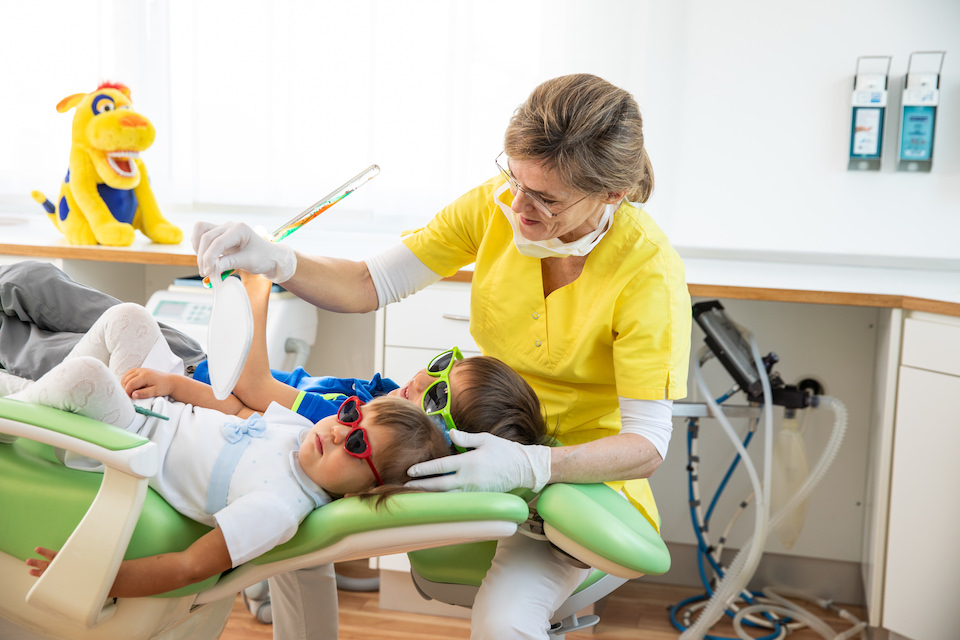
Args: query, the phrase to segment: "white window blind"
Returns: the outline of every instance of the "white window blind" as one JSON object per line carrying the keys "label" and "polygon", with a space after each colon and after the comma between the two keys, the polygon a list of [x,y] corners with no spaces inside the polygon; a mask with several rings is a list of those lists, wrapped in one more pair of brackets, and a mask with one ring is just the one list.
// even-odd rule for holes
{"label": "white window blind", "polygon": [[93,90],[102,79],[123,82],[131,88],[134,107],[150,119],[157,129],[156,142],[142,155],[161,206],[239,205],[298,211],[373,162],[382,166],[380,177],[339,206],[384,215],[428,217],[459,194],[495,173],[494,164],[510,114],[541,80],[564,73],[588,71],[601,75],[621,68],[623,56],[609,49],[610,33],[600,29],[579,30],[576,25],[598,20],[593,3],[492,0],[455,2],[447,0],[181,0],[40,0],[28,3],[1,0],[0,51],[4,59],[2,83],[8,98],[0,103],[0,200],[22,202],[35,187],[54,197],[66,170],[72,112],[58,115],[54,106],[66,95]]}

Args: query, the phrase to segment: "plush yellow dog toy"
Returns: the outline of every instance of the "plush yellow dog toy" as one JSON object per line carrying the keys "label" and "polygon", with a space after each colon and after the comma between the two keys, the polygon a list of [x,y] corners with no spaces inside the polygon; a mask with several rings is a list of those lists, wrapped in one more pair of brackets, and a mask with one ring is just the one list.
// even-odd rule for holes
{"label": "plush yellow dog toy", "polygon": [[183,232],[163,217],[150,187],[145,165],[138,154],[149,148],[155,139],[155,130],[150,121],[132,109],[129,89],[121,84],[103,83],[92,93],[70,95],[56,106],[61,114],[76,106],[72,129],[72,141],[68,171],[60,190],[59,204],[55,207],[40,191],[31,192],[32,197],[43,206],[53,222],[71,244],[97,244],[113,246],[130,246],[133,242],[136,228],[156,243],[177,245],[183,238]]}

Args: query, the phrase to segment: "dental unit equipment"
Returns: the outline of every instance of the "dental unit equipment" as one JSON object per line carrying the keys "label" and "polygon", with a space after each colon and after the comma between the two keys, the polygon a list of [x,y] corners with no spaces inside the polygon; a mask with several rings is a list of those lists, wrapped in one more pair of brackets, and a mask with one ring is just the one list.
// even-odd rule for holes
{"label": "dental unit equipment", "polygon": [[[802,387],[785,384],[771,368],[780,360],[774,352],[762,357],[754,337],[729,319],[721,303],[715,300],[694,304],[694,318],[705,335],[705,346],[699,351],[694,371],[695,380],[707,403],[675,403],[674,415],[688,417],[688,468],[690,513],[698,543],[698,564],[706,595],[685,600],[671,607],[671,619],[683,639],[721,638],[708,632],[724,614],[730,616],[739,638],[779,639],[800,626],[808,626],[826,638],[866,637],[866,625],[844,610],[839,614],[851,623],[851,628],[838,634],[817,617],[782,597],[806,597],[798,592],[768,589],[759,594],[746,588],[758,566],[768,535],[785,526],[817,485],[835,459],[845,433],[847,417],[845,405],[837,399],[821,395],[814,380]],[[754,494],[741,502],[734,520],[753,502],[754,531],[729,566],[721,565],[720,555],[733,521],[716,541],[709,538],[710,518],[720,496],[735,469],[742,464],[748,476]],[[834,429],[812,472],[787,479],[788,489],[778,499],[780,506],[773,508],[774,473],[783,473],[783,467],[806,470],[806,463],[784,458],[783,451],[789,456],[803,455],[798,433],[791,427],[796,412],[808,408],[830,408],[835,416]],[[716,418],[737,452],[704,514],[699,485],[700,457],[696,447],[700,417]],[[730,423],[729,417],[748,418],[764,425],[763,467],[758,471],[746,450],[755,432],[752,428],[742,440]],[[736,383],[716,400],[705,382],[702,365],[715,356]],[[778,438],[773,435],[773,406],[784,407],[785,425]],[[750,405],[725,407],[720,406],[742,390]],[[825,608],[834,606],[828,601],[810,598]],[[799,530],[796,519],[790,525]],[[753,636],[743,627],[750,626]]]}

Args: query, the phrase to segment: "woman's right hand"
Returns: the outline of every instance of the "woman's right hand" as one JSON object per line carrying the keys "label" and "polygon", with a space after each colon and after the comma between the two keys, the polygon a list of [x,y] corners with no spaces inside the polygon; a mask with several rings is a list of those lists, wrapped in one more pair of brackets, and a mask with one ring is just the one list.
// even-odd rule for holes
{"label": "woman's right hand", "polygon": [[469,450],[463,453],[435,459],[413,465],[408,471],[409,477],[432,476],[408,481],[404,486],[429,491],[463,491],[504,492],[523,487],[539,492],[551,479],[551,448],[543,445],[525,445],[485,432],[467,432],[452,428],[448,433],[454,444]]}
{"label": "woman's right hand", "polygon": [[233,269],[240,269],[253,273],[262,274],[272,281],[277,283],[284,282],[292,278],[296,270],[296,255],[291,247],[271,242],[260,236],[245,223],[228,223],[216,225],[206,222],[198,222],[193,226],[192,243],[197,256],[198,269],[201,275],[208,276]]}

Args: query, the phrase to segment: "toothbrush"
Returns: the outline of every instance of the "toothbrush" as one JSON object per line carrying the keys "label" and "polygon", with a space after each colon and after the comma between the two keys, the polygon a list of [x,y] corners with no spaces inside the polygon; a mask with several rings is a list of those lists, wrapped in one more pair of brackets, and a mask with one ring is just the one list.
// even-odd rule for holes
{"label": "toothbrush", "polygon": [[[315,203],[273,231],[267,238],[271,242],[279,242],[306,224],[314,219],[380,173],[379,165],[373,164],[352,178],[319,201]],[[230,276],[235,270],[227,270],[220,275],[222,280]],[[203,285],[208,288],[211,286],[209,276],[203,279]]]}

